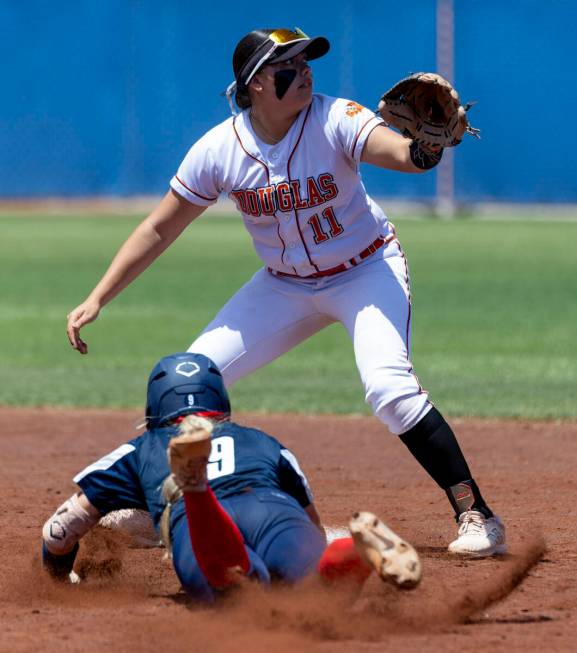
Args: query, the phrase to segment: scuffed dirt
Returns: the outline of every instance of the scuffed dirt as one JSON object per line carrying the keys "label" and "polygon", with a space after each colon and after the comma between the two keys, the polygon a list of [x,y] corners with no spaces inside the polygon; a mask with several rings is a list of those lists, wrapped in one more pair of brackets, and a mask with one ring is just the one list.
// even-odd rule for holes
{"label": "scuffed dirt", "polygon": [[498,560],[458,560],[446,553],[446,545],[457,532],[446,499],[403,447],[372,418],[239,415],[237,421],[266,429],[295,451],[310,480],[325,524],[342,525],[355,510],[373,510],[416,546],[424,560],[424,579],[416,591],[401,592],[370,577],[359,597],[325,588],[312,578],[299,587],[268,590],[251,584],[211,610],[187,602],[161,549],[128,549],[124,536],[99,529],[83,541],[76,569],[85,579],[79,586],[57,586],[42,575],[38,566],[42,522],[75,490],[70,478],[95,459],[136,434],[131,428],[140,415],[129,411],[113,411],[0,408],[0,459],[2,463],[0,529],[0,652],[53,651],[177,652],[182,651],[292,652],[297,651],[476,651],[573,651],[577,619],[577,547],[576,494],[577,423],[476,420],[453,420],[453,425],[485,496],[509,527],[510,555]]}

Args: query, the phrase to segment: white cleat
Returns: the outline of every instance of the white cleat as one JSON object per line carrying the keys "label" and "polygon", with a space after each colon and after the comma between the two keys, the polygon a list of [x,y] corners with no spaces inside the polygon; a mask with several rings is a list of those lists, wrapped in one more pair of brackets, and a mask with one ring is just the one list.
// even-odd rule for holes
{"label": "white cleat", "polygon": [[204,492],[207,487],[207,465],[211,450],[211,435],[213,428],[212,423],[201,417],[189,416],[181,424],[179,434],[170,440],[167,452],[169,464],[175,484],[184,492]]}
{"label": "white cleat", "polygon": [[377,517],[371,512],[360,512],[355,514],[349,524],[350,531],[359,554],[372,566],[383,581],[391,582],[401,588],[410,589],[416,587],[420,581],[422,573],[422,565],[416,550],[408,543],[400,538]]}
{"label": "white cleat", "polygon": [[459,527],[457,539],[450,543],[448,549],[451,553],[479,558],[505,554],[507,549],[504,524],[497,515],[487,519],[480,511],[470,510],[461,514],[459,518]]}

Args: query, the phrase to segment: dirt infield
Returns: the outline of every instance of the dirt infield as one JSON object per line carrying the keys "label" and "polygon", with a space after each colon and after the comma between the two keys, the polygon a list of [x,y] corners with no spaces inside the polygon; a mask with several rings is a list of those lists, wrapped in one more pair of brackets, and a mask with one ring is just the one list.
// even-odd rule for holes
{"label": "dirt infield", "polygon": [[45,519],[73,491],[72,476],[83,467],[133,435],[132,426],[139,417],[137,412],[32,410],[0,408],[1,511],[0,516],[0,652],[49,651],[179,652],[344,651],[536,651],[574,651],[577,626],[577,531],[575,497],[577,486],[577,423],[544,423],[453,420],[453,424],[484,493],[509,526],[510,555],[500,560],[462,561],[450,557],[444,550],[455,532],[447,501],[397,439],[387,434],[375,419],[363,418],[238,415],[238,422],[265,428],[296,452],[311,481],[325,524],[344,524],[352,512],[361,508],[377,512],[396,530],[416,545],[424,561],[424,579],[415,591],[401,593],[371,578],[356,601],[341,593],[327,591],[311,581],[298,588],[267,590],[251,586],[215,609],[199,608],[186,601],[170,567],[162,559],[162,551],[128,549],[104,530],[84,542],[78,563],[88,576],[80,586],[57,587],[39,572],[40,529]]}

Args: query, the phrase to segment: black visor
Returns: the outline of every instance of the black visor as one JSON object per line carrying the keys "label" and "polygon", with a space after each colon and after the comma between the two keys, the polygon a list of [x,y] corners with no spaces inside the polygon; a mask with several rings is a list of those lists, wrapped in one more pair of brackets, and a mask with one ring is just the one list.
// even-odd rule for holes
{"label": "black visor", "polygon": [[257,72],[265,65],[284,61],[292,58],[305,51],[309,60],[313,60],[321,57],[328,52],[330,45],[328,40],[324,37],[318,37],[310,38],[297,27],[293,30],[278,29],[265,36],[262,41],[255,49],[242,66],[237,75],[237,83],[246,86]]}

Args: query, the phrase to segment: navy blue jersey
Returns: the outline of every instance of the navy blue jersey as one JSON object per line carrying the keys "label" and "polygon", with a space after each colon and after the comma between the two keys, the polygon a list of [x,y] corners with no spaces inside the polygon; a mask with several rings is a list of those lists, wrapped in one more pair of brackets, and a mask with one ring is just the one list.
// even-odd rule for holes
{"label": "navy blue jersey", "polygon": [[[251,488],[270,488],[280,490],[292,496],[303,508],[311,504],[312,498],[307,481],[294,455],[274,438],[261,431],[228,422],[223,422],[215,426],[212,436],[212,448],[207,470],[209,483],[218,498],[222,499]],[[150,431],[122,445],[82,471],[74,479],[92,504],[103,514],[119,509],[132,508],[148,510],[157,525],[165,505],[161,495],[161,487],[164,480],[170,473],[166,451],[169,441],[177,432],[177,427],[167,427]]]}

